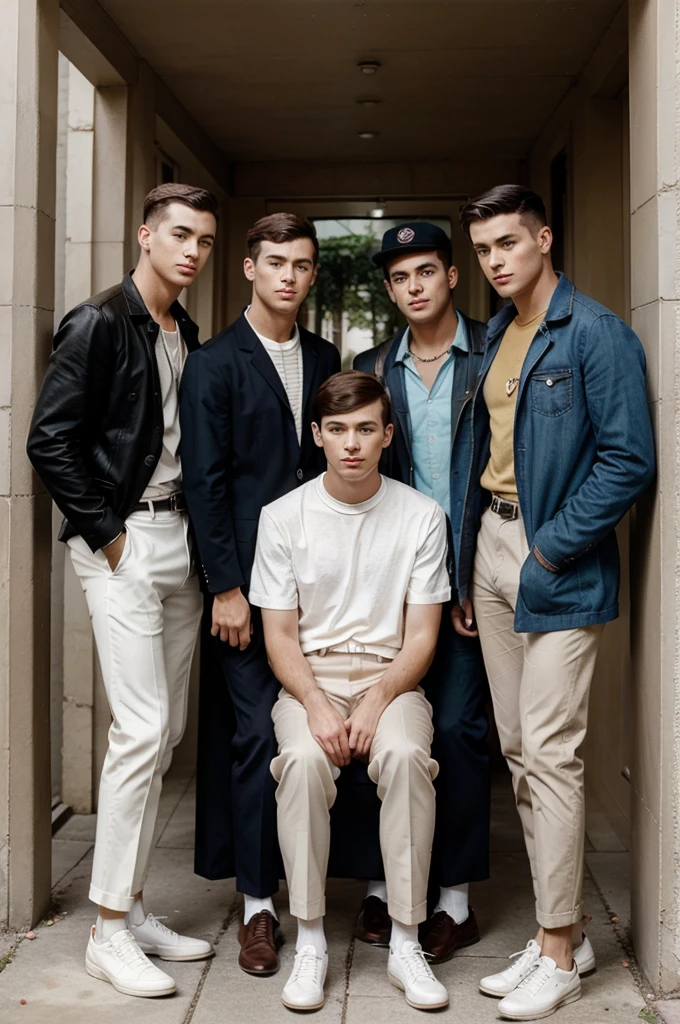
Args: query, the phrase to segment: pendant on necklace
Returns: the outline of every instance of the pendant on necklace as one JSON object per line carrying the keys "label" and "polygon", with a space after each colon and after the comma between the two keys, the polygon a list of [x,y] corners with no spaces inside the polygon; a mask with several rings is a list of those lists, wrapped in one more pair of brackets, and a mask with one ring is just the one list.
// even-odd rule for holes
{"label": "pendant on necklace", "polygon": [[519,378],[514,377],[507,380],[505,386],[506,393],[509,398],[512,395],[516,388],[519,382]]}

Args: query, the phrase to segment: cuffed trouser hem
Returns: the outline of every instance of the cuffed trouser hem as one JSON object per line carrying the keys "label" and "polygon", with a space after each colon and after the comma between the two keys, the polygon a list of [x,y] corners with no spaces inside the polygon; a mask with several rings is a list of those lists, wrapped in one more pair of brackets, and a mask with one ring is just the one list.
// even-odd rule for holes
{"label": "cuffed trouser hem", "polygon": [[133,906],[135,902],[135,896],[121,896],[106,892],[91,885],[89,891],[89,899],[99,906],[102,906],[110,910],[127,913]]}
{"label": "cuffed trouser hem", "polygon": [[289,907],[291,916],[306,921],[314,920],[325,915],[326,911],[326,903],[325,896],[310,903],[290,895],[289,900]]}
{"label": "cuffed trouser hem", "polygon": [[543,913],[537,905],[536,910],[536,919],[539,926],[548,929],[553,929],[571,926],[580,922],[583,916],[583,906],[582,904],[572,910],[559,913]]}
{"label": "cuffed trouser hem", "polygon": [[423,922],[427,919],[427,902],[426,900],[413,907],[408,907],[389,899],[389,892],[388,894],[388,913],[390,918],[405,926],[410,926],[419,924]]}

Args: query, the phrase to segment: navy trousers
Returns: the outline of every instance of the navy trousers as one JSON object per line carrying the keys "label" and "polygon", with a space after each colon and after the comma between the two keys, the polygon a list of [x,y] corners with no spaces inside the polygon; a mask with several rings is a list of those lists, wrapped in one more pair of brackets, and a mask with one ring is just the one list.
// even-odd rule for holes
{"label": "navy trousers", "polygon": [[434,730],[433,756],[439,764],[439,773],[435,782],[437,797],[437,815],[431,867],[431,883],[437,886],[448,886],[483,880],[489,878],[490,770],[487,744],[488,724],[486,705],[488,688],[479,639],[459,636],[452,627],[449,604],[442,609],[442,622],[434,661],[422,684],[427,698],[432,705]]}

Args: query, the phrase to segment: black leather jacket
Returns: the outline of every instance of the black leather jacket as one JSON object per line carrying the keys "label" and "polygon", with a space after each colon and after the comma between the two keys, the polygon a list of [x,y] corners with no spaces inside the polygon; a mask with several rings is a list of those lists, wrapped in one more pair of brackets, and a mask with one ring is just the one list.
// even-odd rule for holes
{"label": "black leather jacket", "polygon": [[[109,543],[121,532],[124,522],[148,485],[161,455],[164,423],[155,347],[159,326],[152,319],[129,273],[121,283],[78,305],[65,316],[54,339],[54,348],[33,416],[26,449],[33,466],[65,518],[58,539],[65,541],[79,533],[94,552]],[[198,348],[198,329],[178,302],[170,308],[189,351]]]}

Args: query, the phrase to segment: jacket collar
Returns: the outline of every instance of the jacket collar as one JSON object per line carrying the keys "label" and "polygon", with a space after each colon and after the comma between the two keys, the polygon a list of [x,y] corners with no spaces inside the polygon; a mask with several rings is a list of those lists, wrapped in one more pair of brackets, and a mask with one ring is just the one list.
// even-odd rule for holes
{"label": "jacket collar", "polygon": [[[123,293],[131,320],[135,323],[154,323],[150,314],[133,280],[133,270],[124,276],[122,284]],[[194,346],[198,344],[198,327],[178,301],[174,301],[169,310],[180,327],[182,336],[187,344]]]}
{"label": "jacket collar", "polygon": [[[563,273],[558,272],[558,283],[551,299],[545,318],[545,323],[556,322],[569,318],[572,314],[575,287]],[[494,317],[489,321],[488,330],[488,337],[492,339],[503,333],[518,313],[513,302],[506,306]]]}

